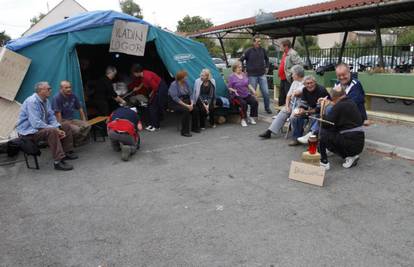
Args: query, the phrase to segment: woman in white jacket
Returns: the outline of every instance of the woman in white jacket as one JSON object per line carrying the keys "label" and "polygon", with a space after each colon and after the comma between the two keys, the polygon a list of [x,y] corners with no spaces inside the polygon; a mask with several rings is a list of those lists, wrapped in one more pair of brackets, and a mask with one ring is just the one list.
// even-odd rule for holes
{"label": "woman in white jacket", "polygon": [[210,127],[215,128],[216,126],[214,120],[214,108],[216,93],[215,95],[216,85],[215,81],[212,77],[211,73],[209,69],[203,69],[200,74],[200,78],[195,81],[193,95],[193,101],[198,107],[200,111],[200,128],[205,129],[206,120],[209,116],[209,123]]}

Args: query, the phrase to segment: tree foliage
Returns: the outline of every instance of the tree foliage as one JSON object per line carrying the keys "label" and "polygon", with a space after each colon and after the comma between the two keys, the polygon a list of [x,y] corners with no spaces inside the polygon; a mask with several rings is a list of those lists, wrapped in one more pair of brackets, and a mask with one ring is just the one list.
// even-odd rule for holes
{"label": "tree foliage", "polygon": [[405,27],[405,28],[402,32],[398,34],[397,44],[400,45],[407,45],[414,44],[414,26],[409,26],[411,27]]}
{"label": "tree foliage", "polygon": [[141,7],[136,3],[132,0],[121,0],[119,1],[120,7],[123,13],[133,16],[140,19],[143,19],[143,16]]}
{"label": "tree foliage", "polygon": [[11,40],[10,36],[5,33],[5,31],[1,32],[0,33],[0,47],[5,45],[9,40]]}
{"label": "tree foliage", "polygon": [[213,26],[213,23],[209,20],[211,19],[206,19],[199,16],[193,16],[191,17],[187,14],[184,18],[179,21],[178,20],[177,28],[177,32],[181,32],[190,33],[196,32],[200,30],[208,28]]}
{"label": "tree foliage", "polygon": [[[240,52],[243,53],[243,51],[247,48],[251,46],[251,42],[250,38],[246,38],[248,39],[228,39],[224,41],[224,44],[226,52],[231,54],[231,57],[238,57],[240,56]],[[242,36],[235,36],[235,38],[242,38]]]}
{"label": "tree foliage", "polygon": [[31,26],[32,26],[38,23],[42,18],[46,16],[47,15],[43,13],[39,13],[39,15],[38,16],[34,16],[34,17],[30,19]]}

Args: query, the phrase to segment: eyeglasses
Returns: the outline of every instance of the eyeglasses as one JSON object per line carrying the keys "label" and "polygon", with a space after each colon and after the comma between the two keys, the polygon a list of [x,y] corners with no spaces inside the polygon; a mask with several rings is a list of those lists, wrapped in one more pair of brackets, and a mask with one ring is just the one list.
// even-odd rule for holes
{"label": "eyeglasses", "polygon": [[52,89],[53,88],[50,87],[46,88],[48,91],[51,91]]}

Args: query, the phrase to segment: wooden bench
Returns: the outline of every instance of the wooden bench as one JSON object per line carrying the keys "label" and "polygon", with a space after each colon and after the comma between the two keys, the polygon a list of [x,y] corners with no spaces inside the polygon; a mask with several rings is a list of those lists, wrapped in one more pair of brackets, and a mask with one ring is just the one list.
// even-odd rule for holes
{"label": "wooden bench", "polygon": [[105,125],[109,117],[107,116],[99,116],[97,117],[96,117],[87,121],[88,123],[91,127],[91,131],[93,136],[94,141],[97,142],[97,137],[96,132],[99,131],[101,132],[101,137],[103,138],[103,142],[105,142],[106,129],[106,125],[104,126],[101,124],[105,123]]}

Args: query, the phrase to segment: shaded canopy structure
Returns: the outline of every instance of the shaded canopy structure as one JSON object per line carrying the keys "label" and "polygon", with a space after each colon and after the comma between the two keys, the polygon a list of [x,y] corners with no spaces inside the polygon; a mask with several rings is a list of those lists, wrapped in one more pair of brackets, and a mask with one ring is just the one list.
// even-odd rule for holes
{"label": "shaded canopy structure", "polygon": [[[247,18],[230,22],[203,30],[189,35],[192,38],[200,37],[207,38],[218,38],[222,44],[222,39],[233,38],[234,34],[251,36],[257,34],[262,34],[274,39],[288,37],[305,36],[339,32],[345,32],[342,46],[344,48],[348,31],[370,30],[375,29],[377,34],[377,46],[382,47],[380,28],[414,25],[414,1],[409,0],[336,0],[272,13],[264,14],[254,17]],[[382,58],[382,53],[380,48],[380,58]],[[306,41],[305,37],[305,46],[307,46]]]}

